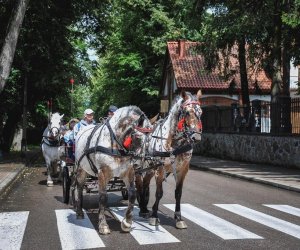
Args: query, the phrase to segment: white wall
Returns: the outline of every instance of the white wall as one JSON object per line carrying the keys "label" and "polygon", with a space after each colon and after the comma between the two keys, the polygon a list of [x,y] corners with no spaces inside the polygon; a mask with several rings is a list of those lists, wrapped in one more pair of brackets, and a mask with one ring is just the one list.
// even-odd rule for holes
{"label": "white wall", "polygon": [[290,89],[297,89],[298,87],[297,83],[298,81],[298,68],[293,66],[292,62],[291,64],[290,75]]}

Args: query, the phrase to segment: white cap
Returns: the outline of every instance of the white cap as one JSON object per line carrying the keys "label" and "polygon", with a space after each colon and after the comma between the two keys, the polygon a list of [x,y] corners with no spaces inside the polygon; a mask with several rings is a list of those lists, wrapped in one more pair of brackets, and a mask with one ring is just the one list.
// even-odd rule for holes
{"label": "white cap", "polygon": [[91,109],[87,109],[84,111],[84,115],[89,115],[94,113],[95,112]]}

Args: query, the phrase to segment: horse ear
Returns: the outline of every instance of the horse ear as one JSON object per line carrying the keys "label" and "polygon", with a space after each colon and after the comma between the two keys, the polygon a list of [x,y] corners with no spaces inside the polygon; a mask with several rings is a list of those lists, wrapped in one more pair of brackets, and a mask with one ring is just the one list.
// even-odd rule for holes
{"label": "horse ear", "polygon": [[181,97],[185,100],[189,99],[188,98],[188,95],[187,95],[185,90],[182,90],[181,93]]}
{"label": "horse ear", "polygon": [[152,126],[157,120],[159,115],[159,112],[157,115],[150,119],[150,122]]}
{"label": "horse ear", "polygon": [[200,102],[201,95],[202,97],[202,92],[200,88],[197,93],[197,97]]}
{"label": "horse ear", "polygon": [[61,120],[64,116],[64,115],[63,113],[60,117]]}

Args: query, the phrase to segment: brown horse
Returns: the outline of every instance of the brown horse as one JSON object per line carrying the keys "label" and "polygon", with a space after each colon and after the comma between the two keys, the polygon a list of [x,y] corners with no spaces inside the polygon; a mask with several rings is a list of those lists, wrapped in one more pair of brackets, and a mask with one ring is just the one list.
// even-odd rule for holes
{"label": "brown horse", "polygon": [[[118,109],[113,116],[102,125],[90,126],[80,131],[76,137],[76,149],[75,154],[77,169],[75,180],[72,186],[72,195],[77,217],[79,219],[83,218],[84,214],[82,209],[83,191],[87,174],[98,177],[99,195],[99,234],[109,234],[110,230],[104,214],[108,199],[106,187],[109,181],[114,177],[118,177],[123,180],[127,187],[128,193],[128,206],[125,217],[121,224],[122,231],[129,232],[131,229],[133,213],[133,208],[136,196],[135,181],[135,172],[132,160],[135,156],[134,154],[142,154],[145,136],[134,128],[139,127],[144,127],[151,126],[144,114],[137,106],[129,106]],[[131,136],[132,140],[129,152],[124,145],[126,136]],[[138,159],[135,163],[138,164]]]}
{"label": "brown horse", "polygon": [[153,157],[160,159],[158,166],[147,172],[143,175],[142,173],[136,175],[137,198],[139,203],[140,211],[140,216],[147,217],[151,214],[147,208],[149,197],[149,185],[152,177],[156,175],[156,199],[152,209],[152,213],[149,221],[150,225],[159,225],[158,212],[159,202],[163,195],[163,182],[168,174],[173,173],[176,183],[175,195],[176,203],[174,216],[176,221],[176,228],[182,229],[187,227],[186,223],[182,220],[181,215],[180,205],[184,180],[189,169],[189,164],[191,159],[194,143],[201,140],[202,127],[200,118],[202,112],[199,101],[201,94],[199,90],[196,97],[187,92],[182,92],[180,97],[177,98],[168,115],[165,119],[156,125],[152,134],[149,139],[148,145],[148,154]]}

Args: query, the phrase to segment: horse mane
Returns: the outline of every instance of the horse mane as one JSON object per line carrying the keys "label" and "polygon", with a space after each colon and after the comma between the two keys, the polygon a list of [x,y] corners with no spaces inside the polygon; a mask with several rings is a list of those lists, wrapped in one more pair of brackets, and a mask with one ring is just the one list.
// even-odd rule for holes
{"label": "horse mane", "polygon": [[147,126],[151,126],[150,120],[148,119],[144,113],[139,107],[132,105],[130,106],[126,106],[118,109],[110,119],[110,124],[112,128],[114,128],[117,137],[119,138],[123,138],[132,128],[133,130],[133,123],[137,122],[137,126],[143,127],[147,125]]}
{"label": "horse mane", "polygon": [[183,92],[182,95],[177,95],[173,101],[170,111],[168,116],[171,117],[170,125],[171,129],[171,131],[175,131],[177,127],[177,124],[180,113],[179,114],[180,108],[180,106],[188,99],[193,100],[196,98],[189,92]]}

